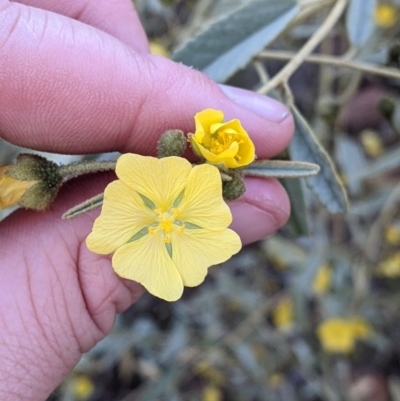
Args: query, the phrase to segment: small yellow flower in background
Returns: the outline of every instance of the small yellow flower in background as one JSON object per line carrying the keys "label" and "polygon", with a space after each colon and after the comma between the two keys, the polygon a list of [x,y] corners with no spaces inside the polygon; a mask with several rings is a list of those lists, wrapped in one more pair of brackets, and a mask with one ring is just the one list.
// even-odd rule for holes
{"label": "small yellow flower in background", "polygon": [[152,41],[151,40],[149,44],[150,50],[150,51],[152,54],[168,58],[169,57],[169,53],[167,49],[162,45],[156,42]]}
{"label": "small yellow flower in background", "polygon": [[216,386],[222,386],[226,381],[223,371],[218,370],[218,369],[205,360],[200,360],[195,367],[195,373],[212,384]]}
{"label": "small yellow flower in background", "polygon": [[319,268],[315,276],[312,284],[312,288],[314,292],[314,293],[322,295],[328,291],[330,287],[332,279],[332,270],[329,264],[326,263],[319,267]]}
{"label": "small yellow flower in background", "polygon": [[380,137],[375,131],[371,130],[365,130],[361,133],[360,137],[361,143],[364,150],[367,155],[373,158],[375,158],[379,156],[383,153],[384,149],[383,142],[382,144],[382,139]]}
{"label": "small yellow flower in background", "polygon": [[204,387],[204,388],[202,392],[202,401],[220,401],[224,398],[223,397],[221,390],[216,386],[211,384]]}
{"label": "small yellow flower in background", "polygon": [[6,175],[6,172],[9,166],[0,166],[0,210],[16,205],[20,199],[37,181],[23,181],[17,180]]}
{"label": "small yellow flower in background", "polygon": [[190,134],[189,137],[192,147],[196,153],[210,163],[215,164],[223,164],[228,168],[236,168],[243,167],[253,162],[255,158],[255,148],[249,136],[242,126],[239,120],[235,119],[228,122],[223,121],[224,115],[220,110],[206,109],[200,112],[195,115],[195,121],[196,129],[194,134]]}
{"label": "small yellow flower in background", "polygon": [[369,337],[372,331],[371,327],[363,319],[359,318],[346,319],[342,318],[333,318],[327,320],[318,326],[317,333],[318,337],[325,352],[330,353],[337,353],[348,354],[353,351],[357,340],[361,339],[365,339]]}
{"label": "small yellow flower in background", "polygon": [[350,319],[350,324],[352,325],[352,329],[356,339],[367,339],[371,334],[372,333],[372,329],[370,325],[363,319],[359,317],[354,318]]}
{"label": "small yellow flower in background", "polygon": [[73,378],[70,383],[72,394],[75,400],[83,401],[88,400],[93,394],[95,387],[91,379],[84,375],[80,375]]}
{"label": "small yellow flower in background", "polygon": [[292,300],[287,297],[285,297],[279,300],[272,313],[272,320],[275,326],[276,327],[283,330],[289,329],[294,320],[294,308]]}
{"label": "small yellow flower in background", "polygon": [[384,260],[378,265],[376,273],[381,276],[383,276],[389,278],[396,278],[400,277],[400,251],[398,251]]}
{"label": "small yellow flower in background", "polygon": [[285,380],[285,376],[281,373],[273,373],[268,379],[268,383],[270,387],[276,390],[280,388],[283,384]]}
{"label": "small yellow flower in background", "polygon": [[398,18],[398,10],[393,4],[389,3],[382,3],[377,5],[374,11],[374,20],[376,25],[381,28],[386,29],[393,27],[396,23]]}
{"label": "small yellow flower in background", "polygon": [[385,236],[386,242],[387,242],[392,245],[400,245],[400,225],[396,224],[390,224],[385,231]]}
{"label": "small yellow flower in background", "polygon": [[227,228],[232,220],[231,212],[222,198],[222,185],[219,171],[216,167],[206,164],[193,167],[187,160],[179,157],[168,157],[160,159],[132,154],[124,154],[117,160],[116,173],[119,179],[109,184],[105,190],[102,211],[86,241],[88,249],[99,254],[108,254],[114,252],[112,263],[115,272],[121,277],[139,282],[152,294],[168,301],[174,301],[181,297],[184,286],[193,287],[203,282],[209,266],[225,262],[241,248],[240,238],[235,232]]}

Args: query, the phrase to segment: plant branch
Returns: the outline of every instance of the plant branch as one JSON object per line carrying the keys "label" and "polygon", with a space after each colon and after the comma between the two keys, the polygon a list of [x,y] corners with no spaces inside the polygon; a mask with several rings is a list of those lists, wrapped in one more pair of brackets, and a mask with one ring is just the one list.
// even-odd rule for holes
{"label": "plant branch", "polygon": [[[362,72],[391,78],[400,79],[400,71],[394,68],[380,67],[370,64],[346,59],[342,57],[338,57],[322,54],[313,54],[308,56],[302,61],[317,64],[324,64],[357,70]],[[295,53],[287,51],[261,51],[257,57],[259,59],[286,60],[291,60],[295,55]]]}
{"label": "plant branch", "polygon": [[327,35],[338,20],[342,14],[347,4],[347,0],[338,0],[321,26],[296,54],[274,78],[264,85],[258,90],[259,93],[266,94],[279,85],[284,82],[287,82],[290,77],[301,64]]}

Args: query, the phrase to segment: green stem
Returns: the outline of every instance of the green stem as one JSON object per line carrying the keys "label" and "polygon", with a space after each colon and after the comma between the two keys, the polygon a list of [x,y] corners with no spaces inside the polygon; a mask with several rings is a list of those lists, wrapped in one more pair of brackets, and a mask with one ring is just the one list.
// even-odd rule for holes
{"label": "green stem", "polygon": [[82,161],[65,165],[59,167],[58,171],[63,178],[63,183],[71,179],[85,174],[115,170],[116,162],[114,161],[97,161],[86,160]]}

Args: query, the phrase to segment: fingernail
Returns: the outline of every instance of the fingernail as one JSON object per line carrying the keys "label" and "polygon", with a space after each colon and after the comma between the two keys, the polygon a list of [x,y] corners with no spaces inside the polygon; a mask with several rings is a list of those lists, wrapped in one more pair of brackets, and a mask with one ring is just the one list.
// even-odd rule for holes
{"label": "fingernail", "polygon": [[232,100],[238,104],[260,116],[269,119],[270,121],[278,123],[285,119],[290,113],[287,107],[281,103],[271,98],[247,90],[225,85],[219,85],[221,90]]}

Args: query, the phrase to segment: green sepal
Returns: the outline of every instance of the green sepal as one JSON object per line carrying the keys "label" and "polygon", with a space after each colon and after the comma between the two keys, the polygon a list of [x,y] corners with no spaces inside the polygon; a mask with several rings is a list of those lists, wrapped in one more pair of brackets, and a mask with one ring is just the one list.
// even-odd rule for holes
{"label": "green sepal", "polygon": [[166,130],[161,136],[158,142],[157,149],[157,153],[159,158],[174,156],[181,156],[186,149],[187,145],[187,141],[183,131],[179,130]]}
{"label": "green sepal", "polygon": [[229,181],[224,181],[222,185],[223,190],[222,191],[224,200],[228,201],[232,201],[238,199],[244,193],[246,189],[244,181],[242,176],[239,172],[235,172],[231,171],[230,175],[232,179]]}

